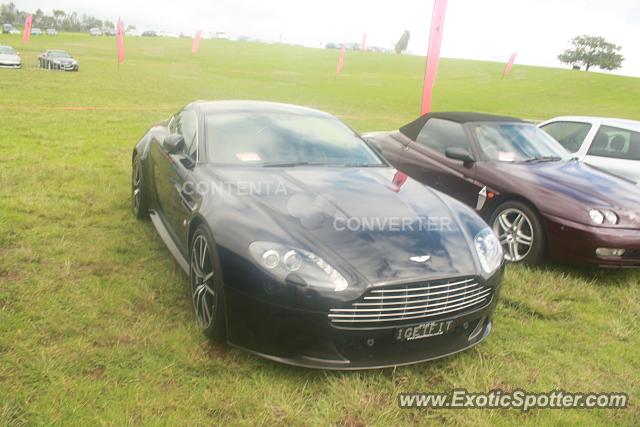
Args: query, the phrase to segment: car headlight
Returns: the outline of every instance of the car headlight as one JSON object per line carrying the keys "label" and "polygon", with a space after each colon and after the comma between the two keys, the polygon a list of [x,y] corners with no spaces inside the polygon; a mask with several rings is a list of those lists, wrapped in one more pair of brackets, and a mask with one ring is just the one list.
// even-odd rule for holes
{"label": "car headlight", "polygon": [[500,242],[492,230],[487,227],[480,231],[474,238],[474,245],[482,267],[485,273],[491,274],[499,268],[502,262],[504,254]]}
{"label": "car headlight", "polygon": [[600,224],[604,223],[605,218],[603,213],[596,209],[592,209],[589,211],[589,215],[592,222],[596,224]]}
{"label": "car headlight", "polygon": [[260,241],[249,244],[249,250],[253,258],[265,269],[282,282],[290,275],[296,275],[298,280],[311,287],[342,291],[348,287],[348,281],[340,272],[316,254],[300,249],[277,243]]}
{"label": "car headlight", "polygon": [[589,211],[589,215],[592,222],[599,225],[604,224],[605,222],[609,224],[614,225],[618,223],[619,219],[616,213],[612,211],[608,210],[603,210],[601,211],[597,209],[592,209]]}
{"label": "car headlight", "polygon": [[608,223],[613,225],[617,224],[619,219],[618,218],[617,214],[612,211],[606,210],[604,212],[605,218]]}

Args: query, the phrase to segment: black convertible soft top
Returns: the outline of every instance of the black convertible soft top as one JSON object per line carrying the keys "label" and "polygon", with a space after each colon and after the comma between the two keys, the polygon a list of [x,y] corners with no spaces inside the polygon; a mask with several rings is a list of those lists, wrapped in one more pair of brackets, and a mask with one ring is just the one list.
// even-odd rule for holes
{"label": "black convertible soft top", "polygon": [[434,112],[432,113],[428,113],[422,116],[399,129],[402,134],[415,141],[418,135],[428,120],[432,118],[436,118],[453,121],[461,124],[473,122],[524,122],[523,120],[506,116],[500,116],[481,113],[469,112]]}

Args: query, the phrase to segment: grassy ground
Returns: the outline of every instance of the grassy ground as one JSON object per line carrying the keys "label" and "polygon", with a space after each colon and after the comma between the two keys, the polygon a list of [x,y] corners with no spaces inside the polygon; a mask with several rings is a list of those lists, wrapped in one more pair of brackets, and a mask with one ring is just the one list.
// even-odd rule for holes
{"label": "grassy ground", "polygon": [[[150,123],[165,118],[192,99],[256,98],[298,103],[330,111],[361,131],[395,128],[417,115],[423,58],[348,52],[342,77],[333,80],[337,51],[219,41],[203,41],[199,56],[190,55],[190,39],[127,38],[127,59],[119,71],[115,63],[115,39],[72,35],[36,38],[21,51],[27,68],[0,72],[0,425],[45,424],[318,425],[385,425],[451,422],[469,425],[610,424],[639,424],[640,273],[554,266],[539,270],[509,268],[491,337],[473,350],[439,361],[410,367],[354,373],[335,373],[303,370],[267,362],[223,345],[210,345],[195,327],[185,278],[149,223],[136,222],[129,211],[130,149]],[[442,61],[433,107],[442,110],[478,110],[538,119],[570,113],[640,118],[640,79],[516,65],[511,77],[500,80],[502,64],[454,60]],[[474,391],[523,388],[531,390],[626,391],[632,396],[628,410],[536,410],[525,413],[513,410],[417,411],[397,408],[397,392],[448,390],[458,386]],[[35,70],[37,52],[49,47],[68,48],[82,63],[79,74]],[[18,46],[19,36],[0,36],[0,43]]]}

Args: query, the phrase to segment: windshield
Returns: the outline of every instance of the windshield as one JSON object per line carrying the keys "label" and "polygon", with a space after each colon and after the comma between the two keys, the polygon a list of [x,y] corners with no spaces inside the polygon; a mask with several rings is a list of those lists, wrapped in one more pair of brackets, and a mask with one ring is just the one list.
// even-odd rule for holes
{"label": "windshield", "polygon": [[350,129],[337,119],[319,116],[274,112],[256,113],[233,113],[211,114],[206,116],[206,137],[209,159],[213,163],[225,165],[274,166],[294,166],[300,164],[343,166],[380,166],[385,165],[364,142]]}
{"label": "windshield", "polygon": [[547,134],[532,124],[524,123],[476,123],[470,125],[473,134],[483,152],[490,160],[504,162],[523,162],[568,160],[572,157],[560,144]]}
{"label": "windshield", "polygon": [[15,50],[13,48],[5,46],[0,46],[0,54],[7,54],[11,55],[15,54]]}
{"label": "windshield", "polygon": [[48,55],[48,56],[56,58],[71,58],[71,56],[69,54],[69,53],[62,51],[50,51]]}

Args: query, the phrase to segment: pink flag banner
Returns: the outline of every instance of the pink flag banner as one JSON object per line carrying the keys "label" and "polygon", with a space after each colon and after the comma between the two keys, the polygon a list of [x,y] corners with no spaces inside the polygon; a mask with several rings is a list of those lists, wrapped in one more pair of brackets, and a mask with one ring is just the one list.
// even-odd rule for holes
{"label": "pink flag banner", "polygon": [[513,52],[515,53],[512,53],[503,71],[503,77],[504,77],[510,74],[512,68],[516,58],[517,54],[517,52]]}
{"label": "pink flag banner", "polygon": [[362,38],[360,49],[361,51],[365,51],[366,49],[366,47],[367,33],[365,32]]}
{"label": "pink flag banner", "polygon": [[124,37],[123,24],[120,18],[118,19],[117,30],[117,48],[118,64],[123,63],[124,61]]}
{"label": "pink flag banner", "polygon": [[430,34],[423,88],[421,114],[425,114],[431,111],[432,92],[436,79],[440,56],[440,50],[444,27],[445,17],[447,5],[447,0],[435,0],[431,22]]}
{"label": "pink flag banner", "polygon": [[202,33],[202,30],[198,30],[200,31],[197,31],[193,39],[192,44],[192,50],[191,48],[192,54],[196,54],[199,50]]}
{"label": "pink flag banner", "polygon": [[346,49],[343,45],[340,51],[338,60],[336,68],[336,76],[340,75],[341,72],[344,65],[344,64]]}
{"label": "pink flag banner", "polygon": [[24,28],[22,39],[22,43],[25,44],[29,43],[32,24],[32,19],[33,19],[32,15],[28,15],[26,18]]}

